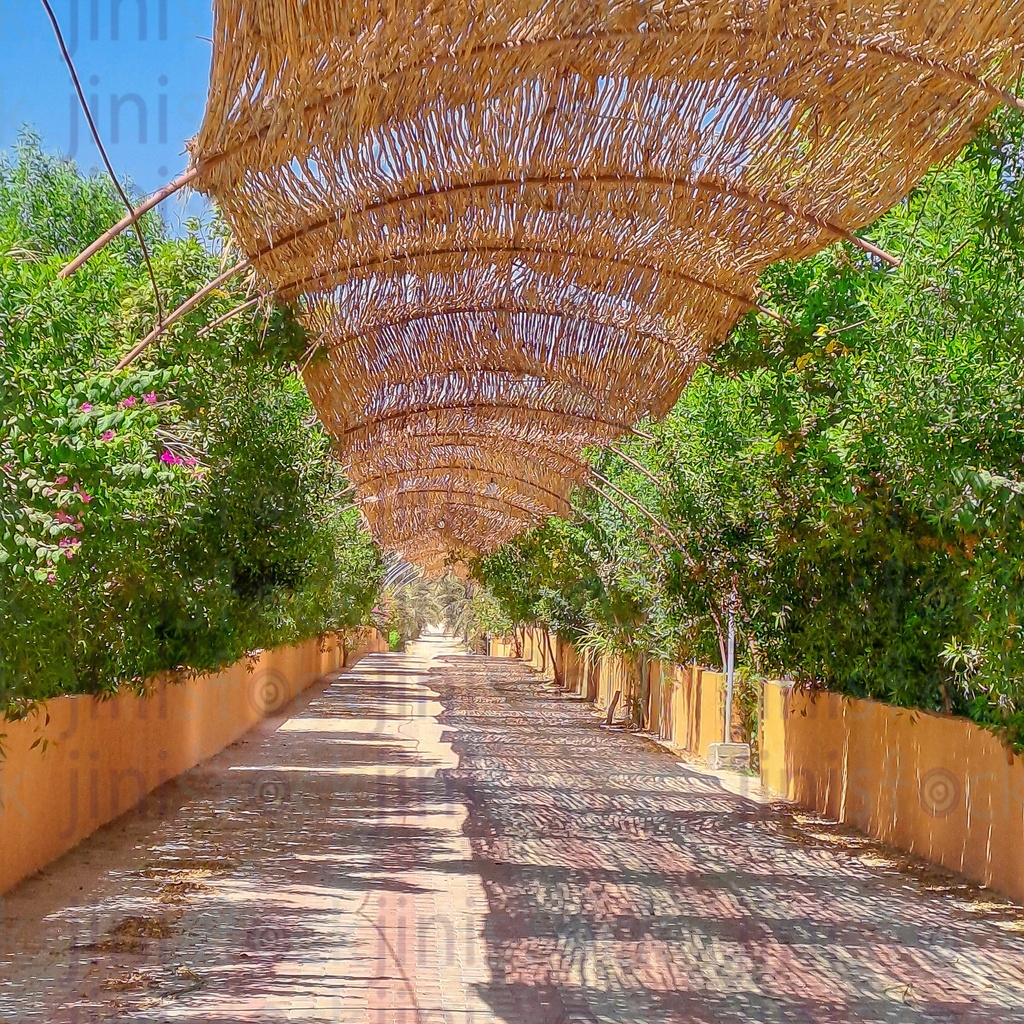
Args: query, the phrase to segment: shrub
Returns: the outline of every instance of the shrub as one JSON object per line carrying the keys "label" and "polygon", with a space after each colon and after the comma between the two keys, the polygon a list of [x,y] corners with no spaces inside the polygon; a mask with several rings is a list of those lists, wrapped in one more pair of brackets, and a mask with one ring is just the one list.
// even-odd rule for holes
{"label": "shrub", "polygon": [[[200,336],[201,327],[245,300],[241,285],[215,295],[126,371],[110,373],[118,358],[154,323],[153,289],[136,240],[121,237],[67,282],[56,279],[56,269],[123,212],[104,179],[81,176],[71,164],[46,156],[30,137],[0,167],[0,615],[0,708],[16,715],[41,698],[64,692],[103,692],[142,681],[161,669],[217,669],[249,651],[367,622],[380,577],[379,554],[359,527],[357,511],[339,498],[347,487],[291,362],[307,343],[288,308],[255,309]],[[178,303],[218,271],[221,230],[193,222],[183,238],[170,238],[155,217],[142,221],[165,306]]]}

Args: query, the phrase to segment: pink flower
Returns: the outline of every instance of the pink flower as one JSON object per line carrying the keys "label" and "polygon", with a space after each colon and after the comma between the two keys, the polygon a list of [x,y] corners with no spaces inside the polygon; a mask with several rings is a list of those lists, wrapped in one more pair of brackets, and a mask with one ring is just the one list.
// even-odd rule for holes
{"label": "pink flower", "polygon": [[77,549],[73,548],[69,548],[64,550],[64,555],[67,560],[71,560],[75,557]]}
{"label": "pink flower", "polygon": [[55,514],[55,518],[60,522],[66,524],[71,524],[77,522],[74,516],[62,511],[57,511]]}
{"label": "pink flower", "polygon": [[184,460],[169,450],[164,450],[160,456],[160,461],[168,465],[178,465],[183,464]]}
{"label": "pink flower", "polygon": [[54,482],[56,486],[62,486],[68,483],[69,478],[65,475],[60,475],[62,476],[58,476]]}
{"label": "pink flower", "polygon": [[192,467],[196,466],[197,462],[196,458],[190,457],[186,457],[183,461],[186,466]]}
{"label": "pink flower", "polygon": [[60,538],[59,545],[62,548],[70,548],[78,545],[82,542],[77,538],[65,536]]}
{"label": "pink flower", "polygon": [[53,584],[56,580],[56,576],[54,572],[49,572],[46,578],[46,582]]}
{"label": "pink flower", "polygon": [[93,407],[91,403],[87,402],[83,402],[79,407],[79,411],[83,412],[87,412],[91,411]]}
{"label": "pink flower", "polygon": [[151,392],[144,394],[143,398],[146,403],[151,405],[156,404],[157,400],[157,396],[155,391],[151,391]]}
{"label": "pink flower", "polygon": [[92,496],[85,492],[78,484],[74,484],[74,491],[79,497],[81,501],[87,504],[92,501]]}
{"label": "pink flower", "polygon": [[136,397],[130,395],[121,401],[120,404],[121,408],[130,408],[136,405],[137,401]]}
{"label": "pink flower", "polygon": [[108,429],[101,434],[101,440],[105,442],[112,440],[116,435],[114,430]]}

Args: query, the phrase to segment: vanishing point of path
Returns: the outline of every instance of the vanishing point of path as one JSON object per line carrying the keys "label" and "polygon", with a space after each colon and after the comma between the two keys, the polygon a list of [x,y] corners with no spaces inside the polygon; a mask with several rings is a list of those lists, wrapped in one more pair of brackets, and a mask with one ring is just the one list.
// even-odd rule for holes
{"label": "vanishing point of path", "polygon": [[186,775],[0,901],[0,1022],[351,1022],[355,1024],[548,1024],[692,1022],[1024,1022],[1024,931],[1016,914],[934,874],[902,870],[871,845],[726,791],[718,781],[635,736],[604,731],[590,708],[541,685],[521,663],[465,655],[443,638],[429,638],[404,655],[375,655],[307,692],[281,716]]}

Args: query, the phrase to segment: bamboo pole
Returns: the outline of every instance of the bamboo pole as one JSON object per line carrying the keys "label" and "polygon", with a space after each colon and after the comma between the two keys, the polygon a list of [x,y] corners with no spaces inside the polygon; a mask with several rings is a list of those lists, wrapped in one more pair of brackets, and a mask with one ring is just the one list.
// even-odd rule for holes
{"label": "bamboo pole", "polygon": [[[395,196],[362,205],[347,211],[349,218],[380,212],[408,203],[422,202],[435,198],[446,198],[469,191],[489,191],[518,188],[585,187],[615,187],[623,185],[645,185],[685,189],[717,195],[779,212],[793,219],[847,241],[877,256],[893,266],[900,266],[899,259],[844,227],[787,203],[718,181],[697,178],[644,175],[629,176],[618,174],[582,178],[563,175],[551,175],[495,178],[441,185]],[[306,238],[339,222],[339,215],[334,212],[329,216],[309,223],[271,242],[259,250],[255,258],[261,258],[275,250]]]}
{"label": "bamboo pole", "polygon": [[645,467],[640,463],[632,458],[618,447],[614,445],[610,445],[608,450],[638,471],[654,484],[663,494],[667,493],[663,483],[656,477]]}
{"label": "bamboo pole", "polygon": [[172,325],[202,302],[208,295],[234,276],[248,269],[251,261],[243,260],[217,277],[176,308],[169,316],[126,354],[114,368],[114,372],[120,371],[129,365],[163,334]]}
{"label": "bamboo pole", "polygon": [[228,312],[218,317],[213,321],[202,328],[198,331],[196,337],[200,338],[211,332],[228,320],[257,305],[261,300],[262,296],[257,296],[235,307]]}
{"label": "bamboo pole", "polygon": [[662,523],[660,519],[656,516],[640,502],[595,471],[591,469],[591,475],[605,486],[637,508],[653,525],[667,536],[676,546],[681,546],[681,543],[672,531]]}
{"label": "bamboo pole", "polygon": [[362,421],[345,429],[343,434],[348,435],[361,430],[366,430],[381,424],[421,415],[431,414],[442,411],[476,410],[480,409],[549,414],[563,419],[609,427],[621,430],[630,429],[627,423],[579,413],[574,413],[561,410],[537,408],[517,403],[493,401],[477,401],[446,404],[435,403],[421,408],[409,408]]}
{"label": "bamboo pole", "polygon": [[[593,492],[619,512],[624,521],[636,521],[636,517],[630,514],[625,507],[594,484],[588,481],[587,485]],[[664,554],[664,548],[653,537],[641,535],[640,539],[660,555]],[[583,513],[585,517],[595,526],[600,526],[593,518]],[[613,553],[610,545],[608,546],[609,554]]]}
{"label": "bamboo pole", "polygon": [[[524,477],[507,473],[496,469],[484,470],[455,464],[430,466],[408,471],[408,475],[425,478],[436,474],[455,473],[461,471],[467,474],[477,474],[490,475],[492,479],[496,478],[531,487],[554,499],[556,507],[561,507],[567,511],[571,509],[571,503],[566,496],[548,488],[537,482]],[[357,479],[358,487],[366,487],[396,477],[401,478],[402,472],[394,473],[379,473],[373,476]]]}
{"label": "bamboo pole", "polygon": [[633,268],[688,283],[745,306],[748,311],[756,310],[792,329],[793,323],[749,296],[731,290],[701,277],[664,265],[658,265],[635,259],[563,248],[522,245],[460,245],[445,247],[434,247],[402,253],[389,253],[280,283],[276,289],[283,294],[316,292],[332,285],[339,275],[347,278],[358,272],[374,271],[378,268],[400,266],[414,260],[442,256],[462,256],[506,254],[512,255],[527,254],[578,260],[584,260]]}
{"label": "bamboo pole", "polygon": [[153,194],[92,243],[58,273],[58,277],[62,279],[68,278],[111,241],[128,228],[134,225],[148,212],[175,193],[192,182],[199,175],[199,167],[194,167]]}
{"label": "bamboo pole", "polygon": [[[373,496],[375,499],[371,504],[383,503],[392,504],[399,498],[410,497],[426,494],[447,495],[452,498],[451,504],[484,510],[496,511],[507,518],[513,518],[518,521],[529,520],[535,521],[544,518],[544,512],[507,499],[493,499],[473,491],[450,487],[438,488],[425,488],[415,487],[404,490],[385,489],[381,494]],[[511,516],[505,511],[505,507],[521,512],[523,516]],[[491,504],[480,504],[466,499],[475,499]],[[361,501],[366,502],[365,496]]]}

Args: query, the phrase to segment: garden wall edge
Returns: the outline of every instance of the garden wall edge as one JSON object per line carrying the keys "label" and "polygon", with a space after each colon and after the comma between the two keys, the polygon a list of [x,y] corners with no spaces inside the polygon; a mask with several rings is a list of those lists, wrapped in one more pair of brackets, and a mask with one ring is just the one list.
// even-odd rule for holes
{"label": "garden wall edge", "polygon": [[125,691],[108,698],[79,695],[52,698],[25,720],[0,721],[3,749],[0,758],[0,894],[46,866],[103,826],[142,802],[153,790],[224,749],[265,718],[273,716],[325,674],[356,663],[363,655],[388,649],[375,630],[364,630],[350,648],[342,637],[332,635],[266,651],[224,669],[183,682],[157,680],[145,698]]}

